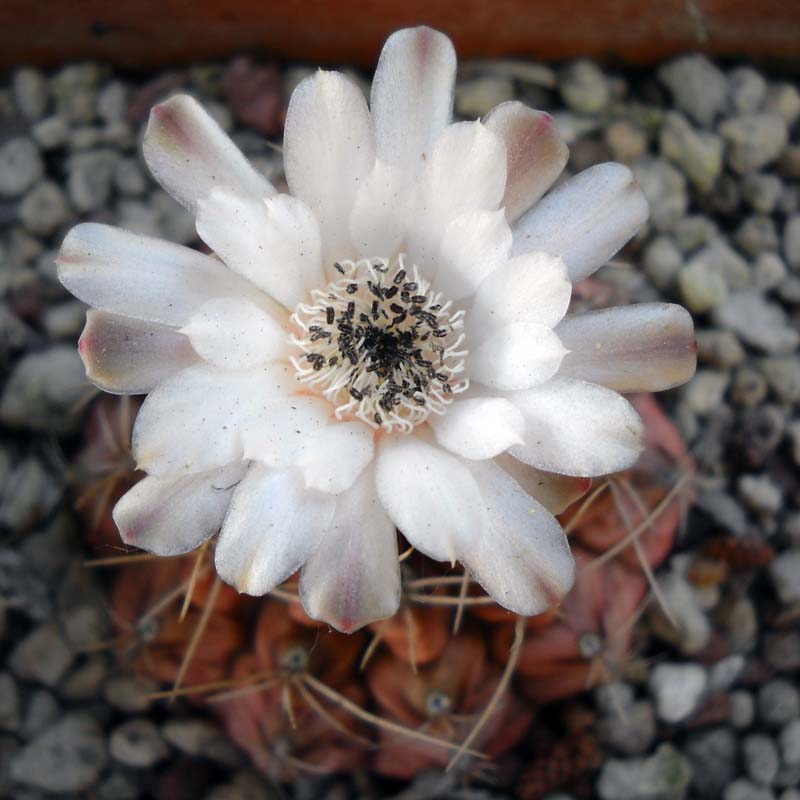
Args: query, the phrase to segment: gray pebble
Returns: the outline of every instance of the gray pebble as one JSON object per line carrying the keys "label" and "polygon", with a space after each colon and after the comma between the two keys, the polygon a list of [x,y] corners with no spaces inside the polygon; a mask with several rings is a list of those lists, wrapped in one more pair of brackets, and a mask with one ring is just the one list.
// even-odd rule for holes
{"label": "gray pebble", "polygon": [[782,552],[769,566],[768,571],[777,594],[782,603],[789,605],[800,602],[800,549],[796,548]]}
{"label": "gray pebble", "polygon": [[154,680],[141,676],[121,675],[111,677],[104,686],[104,697],[111,705],[125,712],[136,712],[145,710],[151,703],[147,696],[158,690],[159,686]]}
{"label": "gray pebble", "polygon": [[201,719],[171,719],[164,724],[161,730],[161,734],[166,741],[182,752],[190,756],[206,758],[218,763],[228,766],[235,766],[241,763],[241,754],[235,747],[222,729],[212,721]]}
{"label": "gray pebble", "polygon": [[755,408],[763,402],[767,395],[768,385],[764,375],[759,371],[745,364],[737,369],[734,376],[731,392],[731,398],[735,404],[750,408]]}
{"label": "gray pebble", "polygon": [[683,400],[692,411],[701,415],[706,414],[718,408],[722,403],[723,397],[729,385],[730,377],[727,372],[707,369],[698,369],[692,381],[682,388]]}
{"label": "gray pebble", "polygon": [[46,77],[37,69],[30,67],[25,67],[16,71],[13,77],[12,89],[15,103],[23,117],[30,122],[40,119],[46,113],[49,97]]}
{"label": "gray pebble", "polygon": [[76,154],[70,158],[68,167],[67,190],[71,201],[76,210],[83,213],[99,209],[108,203],[111,193],[115,164],[119,157],[116,152],[109,150],[97,150]]}
{"label": "gray pebble", "polygon": [[66,116],[72,124],[79,125],[91,124],[95,116],[97,87],[101,78],[101,71],[98,65],[94,63],[74,64],[62,68],[51,78],[50,86],[58,111]]}
{"label": "gray pebble", "polygon": [[97,800],[137,800],[141,797],[140,790],[133,776],[120,771],[113,771],[96,787],[95,794]]}
{"label": "gray pebble", "polygon": [[64,678],[60,686],[60,695],[67,700],[74,702],[84,702],[97,696],[107,675],[108,667],[106,659],[99,655],[88,659],[77,667]]}
{"label": "gray pebble", "polygon": [[615,161],[631,164],[639,160],[647,150],[648,142],[646,135],[639,126],[628,120],[620,120],[609,125],[605,131],[604,138],[613,155]]}
{"label": "gray pebble", "polygon": [[11,764],[11,776],[17,782],[50,792],[83,792],[89,790],[97,781],[105,766],[107,758],[105,741],[102,730],[92,717],[82,713],[74,713],[64,717],[54,725],[40,734],[15,756]]}
{"label": "gray pebble", "polygon": [[[36,336],[31,328],[18,318],[7,305],[0,303],[0,359],[5,359],[10,352],[17,351],[29,346]],[[0,253],[0,262],[2,259],[2,253]]]}
{"label": "gray pebble", "polygon": [[66,119],[59,115],[53,115],[39,121],[32,127],[31,132],[34,139],[43,150],[52,150],[63,146],[68,142],[70,135],[69,125]]}
{"label": "gray pebble", "polygon": [[683,653],[688,655],[699,652],[707,646],[711,637],[711,625],[705,613],[698,603],[697,598],[687,580],[676,570],[672,570],[659,577],[658,582],[662,597],[678,627],[664,616],[660,608],[654,610],[652,617],[655,633],[661,638],[673,644]]}
{"label": "gray pebble", "polygon": [[579,60],[568,65],[559,75],[559,91],[564,102],[571,110],[581,114],[597,114],[607,106],[610,98],[609,86],[605,76],[594,62],[587,60]]}
{"label": "gray pebble", "polygon": [[757,783],[766,786],[772,785],[777,775],[779,766],[779,759],[776,745],[770,737],[763,734],[752,734],[742,739],[742,753],[747,773],[750,778]]}
{"label": "gray pebble", "polygon": [[0,497],[3,501],[0,507],[0,523],[17,534],[28,532],[50,514],[61,497],[63,490],[63,483],[36,456],[29,456],[18,460],[16,465],[9,473],[0,491]]}
{"label": "gray pebble", "polygon": [[736,535],[742,535],[747,531],[748,523],[746,513],[740,504],[727,492],[716,490],[708,490],[700,493],[696,504],[724,529]]}
{"label": "gray pebble", "polygon": [[[692,253],[702,246],[719,240],[720,236],[717,225],[710,217],[698,214],[691,214],[681,218],[676,224],[672,232],[675,242],[684,254]],[[720,255],[715,255],[715,259],[719,259]]]}
{"label": "gray pebble", "polygon": [[782,259],[776,253],[766,252],[759,255],[756,259],[753,268],[753,283],[755,288],[767,291],[774,289],[781,285],[785,280],[788,273],[785,265]]}
{"label": "gray pebble", "polygon": [[672,663],[662,662],[652,670],[649,680],[650,689],[655,699],[657,715],[665,722],[674,723],[684,720],[696,710],[707,685],[707,673],[699,664],[685,663]]}
{"label": "gray pebble", "polygon": [[780,248],[780,239],[774,221],[769,217],[761,215],[755,215],[746,218],[741,224],[734,235],[735,242],[742,250],[751,256],[755,256],[769,252],[777,252]]}
{"label": "gray pebble", "polygon": [[742,730],[749,728],[753,723],[755,716],[755,700],[750,692],[743,690],[737,690],[729,693],[730,707],[730,715],[729,719],[730,723],[735,729]]}
{"label": "gray pebble", "polygon": [[[800,669],[800,631],[792,630],[768,632],[764,638],[764,655],[767,662],[770,666],[779,671],[790,671]],[[800,517],[797,522],[800,523]]]}
{"label": "gray pebble", "polygon": [[714,186],[722,170],[723,156],[723,140],[715,134],[695,130],[682,114],[675,112],[668,112],[665,116],[660,135],[660,146],[662,155],[668,158],[680,166],[695,186],[702,192],[709,192]]}
{"label": "gray pebble", "polygon": [[74,128],[70,131],[69,140],[69,149],[74,152],[81,151],[86,151],[96,147],[100,144],[102,137],[102,133],[99,128],[92,126],[83,126]]}
{"label": "gray pebble", "polygon": [[48,586],[39,574],[33,570],[29,564],[25,562],[19,550],[3,547],[0,551],[0,607],[17,610],[31,619],[41,622],[49,618],[52,612]]}
{"label": "gray pebble", "polygon": [[659,68],[658,76],[671,92],[676,106],[685,112],[704,127],[710,127],[716,117],[725,111],[728,103],[728,83],[723,73],[705,56],[697,54],[680,56]]}
{"label": "gray pebble", "polygon": [[759,717],[769,727],[777,728],[800,716],[800,691],[789,681],[778,677],[761,687],[757,696],[757,705]]}
{"label": "gray pebble", "polygon": [[43,326],[48,335],[52,339],[66,338],[75,339],[85,325],[86,307],[81,301],[73,300],[49,307],[43,317]]}
{"label": "gray pebble", "polygon": [[776,113],[783,117],[787,124],[791,125],[800,115],[800,93],[796,87],[790,83],[777,83],[769,86],[767,90],[764,105],[765,110]]}
{"label": "gray pebble", "polygon": [[73,662],[74,654],[55,623],[48,623],[38,627],[17,643],[11,653],[8,663],[11,670],[21,679],[35,681],[51,687],[55,686]]}
{"label": "gray pebble", "polygon": [[723,304],[728,297],[729,291],[724,276],[710,263],[702,259],[693,261],[682,269],[678,276],[678,282],[682,298],[690,310],[696,313],[704,313]]}
{"label": "gray pebble", "polygon": [[741,673],[746,663],[744,657],[740,654],[733,654],[723,658],[712,665],[709,670],[708,679],[708,692],[727,692],[735,682]]}
{"label": "gray pebble", "polygon": [[783,250],[788,266],[795,271],[800,271],[800,215],[794,215],[787,220],[784,230],[783,237]]}
{"label": "gray pebble", "polygon": [[458,115],[467,119],[475,119],[483,116],[499,104],[514,99],[515,93],[513,82],[509,79],[497,76],[485,76],[459,82],[455,91],[455,107]]}
{"label": "gray pebble", "polygon": [[646,157],[633,167],[634,175],[650,205],[650,221],[658,231],[670,230],[685,213],[688,207],[688,196],[685,176],[666,160],[661,158]]}
{"label": "gray pebble", "polygon": [[783,192],[783,183],[777,175],[755,172],[751,172],[742,179],[741,186],[742,197],[757,213],[768,214],[773,212],[777,206]]}
{"label": "gray pebble", "polygon": [[20,722],[20,705],[19,690],[16,682],[13,676],[7,672],[0,672],[0,731],[9,732],[14,732],[18,729]]}
{"label": "gray pebble", "polygon": [[82,362],[75,347],[59,344],[45,351],[30,353],[16,363],[0,397],[0,422],[17,429],[48,431],[55,433],[67,433],[75,430],[79,422],[78,404],[88,389]]}
{"label": "gray pebble", "polygon": [[729,649],[733,652],[747,653],[752,651],[755,646],[760,626],[755,607],[749,597],[743,596],[726,596],[715,611],[719,625],[728,638]]}
{"label": "gray pebble", "polygon": [[44,689],[40,689],[35,691],[30,695],[21,728],[21,734],[24,739],[32,738],[57,721],[61,713],[61,707],[52,692]]}
{"label": "gray pebble", "polygon": [[800,334],[793,326],[781,306],[769,301],[759,292],[748,290],[734,293],[722,304],[713,309],[712,318],[716,325],[733,331],[744,342],[771,354],[781,354],[794,352],[800,342]]}
{"label": "gray pebble", "polygon": [[19,207],[19,216],[20,220],[27,230],[36,235],[48,236],[54,233],[70,219],[70,212],[67,199],[60,187],[52,181],[45,180],[38,183],[26,194]]}
{"label": "gray pebble", "polygon": [[169,753],[169,747],[163,739],[154,723],[146,718],[134,718],[123,723],[112,732],[110,739],[110,752],[113,758],[124,765],[135,768],[149,768],[166,758]]}
{"label": "gray pebble", "polygon": [[666,236],[660,235],[652,239],[647,245],[644,252],[643,262],[644,270],[653,283],[660,289],[665,289],[674,285],[683,263],[682,254],[672,239]]}
{"label": "gray pebble", "polygon": [[595,688],[593,693],[595,702],[598,708],[603,714],[611,716],[622,714],[633,705],[635,693],[631,684],[616,680]]}
{"label": "gray pebble", "polygon": [[112,81],[102,88],[97,97],[97,111],[99,118],[108,123],[120,122],[125,120],[128,104],[128,89],[126,85],[119,81]]}
{"label": "gray pebble", "polygon": [[7,141],[0,148],[0,197],[16,197],[21,195],[35,183],[42,175],[44,171],[44,166],[38,150],[33,142],[29,138],[19,137]]}
{"label": "gray pebble", "polygon": [[761,74],[751,67],[743,66],[731,71],[728,76],[730,89],[730,95],[733,108],[737,113],[754,113],[760,109],[765,100],[767,85]]}
{"label": "gray pebble", "polygon": [[137,196],[144,194],[148,186],[148,181],[137,160],[130,158],[124,158],[117,161],[114,171],[114,185],[119,192],[126,195]]}
{"label": "gray pebble", "polygon": [[597,783],[598,794],[604,800],[677,800],[683,797],[691,779],[692,769],[687,759],[669,744],[662,744],[653,755],[645,758],[615,759],[608,759],[604,764]]}
{"label": "gray pebble", "polygon": [[657,726],[655,711],[651,702],[643,700],[634,703],[623,712],[603,718],[597,723],[596,731],[598,737],[602,743],[626,755],[638,755],[646,753],[652,745],[656,737]]}
{"label": "gray pebble", "polygon": [[697,330],[696,335],[698,346],[698,358],[700,362],[724,369],[730,369],[739,365],[745,360],[746,354],[740,342],[731,331],[713,330]]}
{"label": "gray pebble", "polygon": [[738,478],[737,486],[738,494],[750,509],[760,514],[775,514],[780,510],[783,498],[781,487],[766,475],[743,475]]}
{"label": "gray pebble", "polygon": [[775,796],[770,789],[759,786],[744,778],[740,778],[729,784],[725,789],[722,796],[724,800],[775,800]]}
{"label": "gray pebble", "polygon": [[795,765],[800,763],[800,718],[796,718],[787,723],[781,730],[779,738],[782,762],[786,765]]}
{"label": "gray pebble", "polygon": [[760,360],[759,365],[772,389],[782,402],[792,404],[800,401],[800,360],[790,356],[775,356]]}
{"label": "gray pebble", "polygon": [[692,788],[703,798],[710,800],[717,800],[725,786],[736,777],[737,744],[735,735],[727,728],[715,728],[689,737],[686,743],[686,754],[692,767]]}
{"label": "gray pebble", "polygon": [[780,115],[771,113],[739,115],[726,120],[719,126],[719,131],[728,144],[727,159],[732,169],[742,175],[761,168],[776,160],[788,143],[788,137],[786,121]]}

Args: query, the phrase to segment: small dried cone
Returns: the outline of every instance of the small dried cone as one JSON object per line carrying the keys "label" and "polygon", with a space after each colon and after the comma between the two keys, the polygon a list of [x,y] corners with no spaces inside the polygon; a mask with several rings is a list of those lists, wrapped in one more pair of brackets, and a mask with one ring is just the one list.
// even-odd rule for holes
{"label": "small dried cone", "polygon": [[337,689],[349,681],[356,671],[356,664],[364,644],[363,633],[343,634],[330,630],[318,630],[296,623],[287,613],[287,606],[280,601],[268,599],[262,602],[256,626],[254,638],[255,653],[259,671],[286,675],[307,672],[327,685]]}
{"label": "small dried cone", "polygon": [[[641,574],[630,570],[620,563],[611,561],[590,569],[582,569],[594,559],[587,551],[575,548],[574,553],[578,567],[575,586],[565,599],[559,613],[559,621],[526,637],[521,648],[517,668],[519,683],[525,695],[539,703],[551,702],[580,693],[592,685],[608,679],[626,661],[631,637],[631,619],[645,595],[647,586]],[[507,659],[514,632],[506,625],[494,630],[492,641],[494,657],[502,662]]]}
{"label": "small dried cone", "polygon": [[[458,744],[465,740],[493,693],[501,676],[501,670],[487,661],[484,642],[473,634],[463,634],[450,640],[437,661],[422,668],[415,674],[409,665],[383,652],[368,669],[367,678],[370,691],[381,710],[393,720],[409,728]],[[441,767],[448,764],[452,751],[381,729],[379,750],[373,763],[373,770],[385,776],[408,780],[427,767]],[[498,756],[515,745],[529,727],[533,714],[508,690],[502,697],[493,715],[485,724],[472,746],[491,756]]]}
{"label": "small dried cone", "polygon": [[[694,474],[695,466],[677,429],[663,412],[653,396],[643,394],[630,398],[645,425],[645,450],[637,463],[632,469],[620,474],[615,480],[627,480],[638,494],[647,512],[652,511],[668,494],[676,482],[685,473]],[[617,494],[608,490],[598,497],[582,515],[571,537],[597,553],[602,554],[622,540],[645,519],[646,515],[633,499],[623,488]],[[662,563],[671,550],[684,511],[691,498],[691,489],[688,481],[670,503],[638,537],[649,564],[654,568]],[[632,545],[620,553],[620,558],[631,567],[638,567],[641,563]],[[581,505],[577,504],[569,509],[561,519],[566,525]],[[622,514],[619,508],[620,502],[626,511]]]}
{"label": "small dried cone", "polygon": [[595,770],[602,764],[603,754],[595,738],[586,731],[569,734],[543,751],[535,754],[533,760],[520,777],[516,790],[516,796],[522,800],[541,800],[556,790],[574,783]]}
{"label": "small dried cone", "polygon": [[775,557],[775,552],[773,548],[761,539],[756,537],[739,537],[731,535],[724,535],[715,537],[705,542],[702,548],[702,554],[707,559],[713,559],[726,565],[735,570],[760,569],[770,564]]}
{"label": "small dried cone", "polygon": [[[119,654],[134,670],[166,683],[173,683],[178,675],[185,654],[203,612],[203,607],[193,601],[184,619],[179,619],[184,596],[180,593],[157,614],[149,613],[166,597],[187,580],[193,566],[190,559],[161,559],[124,567],[117,571],[112,592],[112,606],[121,636],[130,639],[122,645]],[[184,686],[220,680],[226,674],[232,654],[244,643],[245,634],[242,622],[230,612],[239,609],[228,601],[227,611],[215,605],[183,679]],[[220,598],[226,594],[220,591]]]}
{"label": "small dried cone", "polygon": [[[274,781],[291,781],[304,774],[314,775],[353,771],[364,765],[369,750],[363,740],[364,732],[350,714],[343,710],[326,706],[330,718],[326,719],[295,694],[292,698],[292,717],[288,716],[281,692],[254,690],[211,704],[212,709],[218,714],[229,736],[249,754],[255,766]],[[237,658],[232,677],[243,678],[261,671],[262,665],[254,654],[246,653]],[[351,701],[363,706],[366,701],[366,692],[353,681],[338,690]]]}
{"label": "small dried cone", "polygon": [[136,469],[130,447],[133,424],[141,402],[139,398],[103,396],[93,403],[83,431],[83,444],[75,459],[71,480],[75,497],[75,507],[82,523],[86,542],[93,551],[103,556],[118,555],[123,547],[117,527],[112,518],[112,510],[118,499],[145,475]]}

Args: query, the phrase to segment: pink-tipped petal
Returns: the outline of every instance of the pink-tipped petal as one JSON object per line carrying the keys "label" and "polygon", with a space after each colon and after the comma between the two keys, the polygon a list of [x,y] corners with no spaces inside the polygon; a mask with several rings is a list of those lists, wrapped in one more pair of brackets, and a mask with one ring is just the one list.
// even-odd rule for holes
{"label": "pink-tipped petal", "polygon": [[174,556],[192,551],[217,531],[222,523],[234,488],[246,472],[246,464],[236,463],[219,469],[180,478],[161,479],[148,475],[119,499],[112,514],[124,542],[161,556]]}
{"label": "pink-tipped petal", "polygon": [[569,154],[568,148],[557,132],[551,116],[544,112],[531,109],[517,101],[508,101],[494,108],[484,119],[484,124],[502,139],[506,146],[507,158],[507,178],[505,192],[501,202],[510,223],[514,222],[537,201],[542,197],[562,172],[567,162]]}
{"label": "pink-tipped petal", "polygon": [[319,544],[306,563],[301,573],[300,596],[305,610],[312,618],[324,621],[342,632],[350,633],[371,622],[391,616],[397,611],[400,599],[400,575],[395,527],[381,505],[374,488],[374,470],[366,469],[351,488],[337,497],[335,512],[330,524],[324,530]]}
{"label": "pink-tipped petal", "polygon": [[515,393],[509,397],[522,413],[526,423],[525,444],[511,449],[511,454],[525,463],[542,470],[580,477],[591,477],[613,473],[633,466],[643,449],[643,425],[635,410],[622,396],[607,388],[575,379],[557,377],[530,390]]}
{"label": "pink-tipped petal", "polygon": [[276,191],[269,181],[256,171],[228,136],[195,99],[187,95],[176,95],[153,108],[143,141],[144,157],[154,177],[177,201],[194,213],[199,199],[207,197],[213,188],[225,188],[254,200],[265,198]]}
{"label": "pink-tipped petal", "polygon": [[457,556],[457,540],[478,537],[486,525],[486,514],[480,499],[479,488],[463,461],[433,444],[427,443],[415,435],[383,438],[376,461],[375,478],[378,495],[386,511],[410,544],[435,560],[454,562]]}
{"label": "pink-tipped petal", "polygon": [[298,471],[293,469],[274,470],[255,463],[235,491],[215,549],[215,565],[220,576],[240,592],[258,596],[266,594],[289,577],[301,567],[317,545],[334,512],[335,498],[306,488]]}
{"label": "pink-tipped petal", "polygon": [[348,223],[357,191],[373,167],[375,158],[373,132],[365,98],[357,86],[338,72],[319,71],[299,84],[292,95],[287,113],[284,137],[284,161],[287,180],[292,193],[307,204],[319,221],[325,263],[350,257],[354,251],[349,234]]}
{"label": "pink-tipped petal", "polygon": [[208,300],[221,296],[249,297],[255,291],[244,281],[233,275],[217,260],[189,248],[97,223],[83,223],[73,228],[64,239],[57,261],[59,279],[69,291],[89,305],[121,315],[172,325],[182,325],[195,309]]}
{"label": "pink-tipped petal", "polygon": [[558,375],[577,378],[602,385],[620,392],[661,391],[686,383],[695,372],[697,348],[692,318],[682,306],[663,303],[646,303],[624,307],[605,309],[567,318],[560,323],[556,330],[569,352],[562,362]]}
{"label": "pink-tipped petal", "polygon": [[608,261],[639,229],[648,217],[648,203],[628,167],[615,163],[603,163],[589,168],[553,190],[519,220],[514,230],[513,255],[531,252],[543,252],[562,258],[574,283],[584,279]]}
{"label": "pink-tipped petal", "polygon": [[149,392],[159,383],[184,368],[198,361],[189,341],[183,334],[171,327],[93,309],[87,312],[87,321],[79,341],[79,350],[89,380],[105,391],[116,394],[143,394]]}

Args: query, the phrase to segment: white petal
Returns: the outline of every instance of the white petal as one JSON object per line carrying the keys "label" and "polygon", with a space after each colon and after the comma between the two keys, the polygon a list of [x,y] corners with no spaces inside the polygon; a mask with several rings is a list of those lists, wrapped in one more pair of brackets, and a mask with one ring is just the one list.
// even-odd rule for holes
{"label": "white petal", "polygon": [[428,420],[435,433],[437,441],[449,451],[467,459],[481,459],[492,458],[512,446],[524,443],[523,435],[524,423],[521,412],[507,399],[495,397],[457,399],[442,416],[432,415]]}
{"label": "white petal", "polygon": [[322,235],[323,255],[326,263],[351,256],[353,249],[349,235],[348,222],[357,190],[372,168],[374,161],[374,144],[370,118],[365,99],[358,87],[339,73],[320,71],[300,83],[292,94],[286,117],[284,140],[284,162],[287,181],[292,192],[309,206],[319,221]]}
{"label": "white petal", "polygon": [[73,228],[66,236],[57,259],[59,279],[70,292],[88,304],[121,315],[173,325],[181,325],[196,308],[208,299],[219,296],[247,296],[254,290],[230,272],[219,261],[189,248],[96,223],[83,223]]}
{"label": "white petal", "polygon": [[349,227],[352,242],[357,252],[363,257],[369,258],[380,257],[388,258],[396,252],[405,234],[409,209],[410,193],[407,187],[407,175],[377,159],[372,170],[358,189],[350,216]]}
{"label": "white petal", "polygon": [[160,382],[198,360],[187,338],[173,328],[156,323],[133,319],[99,310],[89,310],[85,327],[79,341],[79,351],[89,379],[103,390],[117,394],[143,394],[149,392]]}
{"label": "white petal", "polygon": [[323,531],[330,522],[335,509],[335,498],[304,487],[302,478],[296,470],[273,470],[257,464],[252,466],[235,491],[216,546],[215,565],[220,577],[241,592],[257,596],[265,594],[287,579],[302,566],[318,544]]}
{"label": "white petal", "polygon": [[256,424],[249,427],[242,436],[244,458],[259,461],[268,466],[282,468],[300,463],[319,432],[328,424],[331,411],[329,404],[318,396],[288,397],[270,398]]}
{"label": "white petal", "polygon": [[512,259],[488,276],[480,285],[475,295],[473,306],[468,313],[468,326],[471,331],[484,331],[517,322],[538,323],[551,328],[562,319],[568,308],[572,287],[563,260],[543,253],[529,253]]}
{"label": "white petal", "polygon": [[195,549],[218,530],[226,513],[233,489],[245,474],[246,466],[240,462],[197,475],[165,480],[149,476],[140,481],[119,500],[113,511],[113,517],[124,542],[161,556],[176,556]]}
{"label": "white petal", "polygon": [[556,378],[532,389],[513,394],[510,398],[522,412],[526,424],[525,445],[512,448],[511,454],[522,461],[543,470],[569,475],[588,477],[613,473],[632,466],[642,451],[643,426],[633,407],[619,394],[602,386],[566,378]]}
{"label": "white petal", "polygon": [[444,130],[437,140],[420,175],[413,218],[409,220],[408,251],[412,261],[429,273],[438,266],[437,261],[442,234],[447,225],[456,217],[467,212],[497,209],[505,187],[506,157],[503,143],[479,122],[463,122],[453,124]]}
{"label": "white petal", "polygon": [[573,586],[575,575],[575,567],[566,537],[557,521],[546,509],[522,490],[510,476],[491,461],[470,462],[470,468],[480,487],[483,502],[487,508],[489,527],[484,534],[465,544],[459,558],[470,573],[499,604],[518,614],[533,615],[541,613],[555,605]]}
{"label": "white petal", "polygon": [[221,368],[230,369],[244,369],[288,356],[289,335],[280,323],[248,300],[220,298],[204,303],[189,319],[186,325],[181,329],[181,333],[188,337],[194,350],[206,361]]}
{"label": "white petal", "polygon": [[198,203],[197,226],[198,234],[223,260],[230,269],[246,278],[291,311],[307,298],[309,291],[323,284],[319,226],[312,212],[302,201],[283,193],[264,200],[254,200],[223,190],[217,190]]}
{"label": "white petal", "polygon": [[377,158],[398,168],[412,179],[423,163],[425,157],[439,133],[449,124],[451,118],[456,67],[455,49],[446,35],[427,27],[417,27],[397,31],[388,38],[382,50],[373,80],[371,94],[371,109],[374,123]]}
{"label": "white petal", "polygon": [[558,376],[573,377],[600,384],[619,392],[662,391],[685,383],[694,375],[696,364],[696,345],[692,317],[679,305],[660,303],[645,303],[624,307],[606,309],[567,318],[557,328],[558,335],[570,351],[562,363]]}
{"label": "white petal", "polygon": [[227,135],[197,101],[187,95],[176,95],[153,108],[143,141],[144,156],[150,170],[158,182],[179,202],[194,213],[198,199],[205,197],[216,187],[224,187],[253,200],[262,198],[274,193],[275,189],[261,174],[256,171]]}
{"label": "white petal", "polygon": [[568,148],[557,132],[551,116],[544,112],[534,110],[517,101],[508,101],[494,108],[484,119],[484,124],[502,139],[506,146],[507,158],[507,178],[504,196],[501,203],[505,208],[506,218],[512,223],[543,196],[563,170],[567,162],[569,154]]}
{"label": "white petal", "polygon": [[503,453],[494,459],[495,463],[511,475],[524,491],[539,502],[551,513],[555,515],[560,514],[588,491],[592,483],[591,478],[560,475],[555,473],[540,470],[523,463],[508,453]]}
{"label": "white petal", "polygon": [[337,494],[349,489],[364,469],[372,460],[374,452],[374,434],[368,426],[355,422],[337,422],[323,428],[314,436],[313,441],[305,451],[298,464],[302,471],[306,486],[326,493]]}
{"label": "white petal", "polygon": [[239,460],[243,455],[242,438],[264,419],[270,404],[294,382],[289,366],[275,363],[249,370],[223,371],[204,364],[189,367],[160,384],[146,399],[138,415],[133,433],[133,453],[139,467],[154,475],[164,476],[198,472]]}
{"label": "white petal", "polygon": [[338,496],[333,519],[324,532],[319,545],[306,563],[301,574],[300,597],[306,611],[312,618],[325,621],[340,631],[349,633],[371,622],[391,616],[397,611],[400,598],[400,576],[395,526],[385,512],[375,492],[373,469],[366,469],[350,489]]}
{"label": "white petal", "polygon": [[621,164],[605,163],[587,169],[556,188],[519,220],[514,231],[513,255],[531,252],[542,252],[561,257],[565,263],[572,281],[577,282],[587,277],[604,264],[637,232],[648,216],[648,204],[630,170]]}
{"label": "white petal", "polygon": [[523,389],[548,381],[557,372],[566,351],[557,335],[546,326],[532,323],[511,323],[501,328],[492,330],[468,356],[468,373],[470,378],[492,388],[508,391]]}
{"label": "white petal", "polygon": [[450,300],[456,301],[472,295],[485,278],[507,262],[512,240],[512,235],[502,210],[469,212],[460,215],[448,224],[442,239],[438,268],[434,283],[436,290],[441,291]]}
{"label": "white petal", "polygon": [[480,500],[480,490],[464,462],[434,445],[425,442],[417,436],[385,437],[381,442],[376,462],[375,481],[379,497],[389,515],[411,545],[435,560],[455,562],[457,555],[457,540],[479,536],[487,523],[485,510]]}

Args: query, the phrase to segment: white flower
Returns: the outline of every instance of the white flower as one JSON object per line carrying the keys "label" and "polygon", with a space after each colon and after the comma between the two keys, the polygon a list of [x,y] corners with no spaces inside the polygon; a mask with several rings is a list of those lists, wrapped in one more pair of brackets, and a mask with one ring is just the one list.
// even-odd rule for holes
{"label": "white flower", "polygon": [[148,476],[123,497],[114,513],[124,541],[164,556],[188,552],[220,529],[215,555],[219,575],[244,593],[263,595],[301,568],[300,595],[308,614],[347,632],[395,612],[401,595],[396,526],[414,547],[437,561],[460,562],[500,604],[522,615],[542,612],[571,588],[575,569],[565,536],[553,515],[586,485],[586,478],[628,468],[641,452],[641,421],[620,392],[661,390],[685,382],[695,368],[691,317],[677,305],[646,304],[565,318],[572,285],[603,265],[646,221],[646,202],[627,168],[613,163],[593,167],[546,193],[566,164],[567,152],[546,114],[505,102],[481,121],[450,124],[456,56],[448,38],[425,27],[395,32],[382,51],[368,107],[359,89],[339,73],[320,71],[297,86],[288,109],[283,150],[290,194],[278,194],[193,99],[179,95],[154,108],[144,142],[144,154],[156,180],[196,216],[198,234],[218,257],[94,223],[80,224],[67,235],[58,260],[60,280],[92,307],[79,345],[90,379],[110,393],[148,393],[133,430],[134,456]]}

